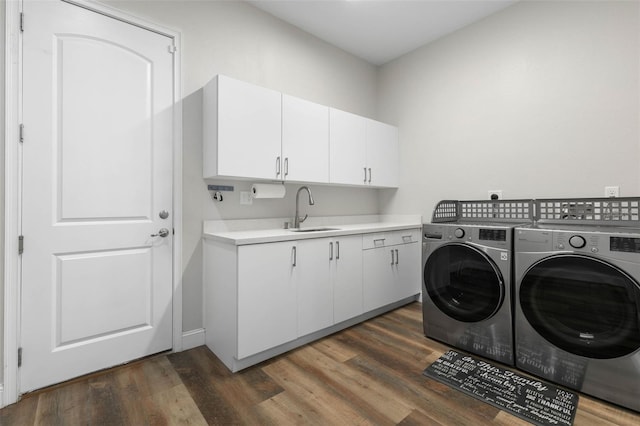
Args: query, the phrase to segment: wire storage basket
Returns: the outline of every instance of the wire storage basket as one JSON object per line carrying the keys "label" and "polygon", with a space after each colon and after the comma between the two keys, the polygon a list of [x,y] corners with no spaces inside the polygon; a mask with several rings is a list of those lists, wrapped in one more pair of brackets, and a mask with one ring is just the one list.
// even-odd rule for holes
{"label": "wire storage basket", "polygon": [[444,200],[439,202],[434,210],[431,223],[461,222],[459,221],[479,222],[524,223],[533,221],[533,200],[478,200],[472,201]]}
{"label": "wire storage basket", "polygon": [[640,197],[621,197],[617,198],[577,198],[555,199],[535,199],[535,220],[542,223],[564,223],[590,225],[629,226],[640,226]]}

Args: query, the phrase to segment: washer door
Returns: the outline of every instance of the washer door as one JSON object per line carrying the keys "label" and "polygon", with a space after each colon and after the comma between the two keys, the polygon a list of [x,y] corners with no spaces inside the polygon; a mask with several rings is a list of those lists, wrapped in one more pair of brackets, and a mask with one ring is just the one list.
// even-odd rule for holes
{"label": "washer door", "polygon": [[606,359],[620,357],[636,351],[640,346],[639,310],[640,302],[640,287],[631,277],[617,267],[597,259],[579,255],[556,255],[539,261],[526,270],[520,285],[519,301],[524,315],[529,323],[539,334],[557,347],[573,354],[596,359]]}
{"label": "washer door", "polygon": [[440,247],[433,251],[426,261],[424,271],[424,282],[427,293],[434,304],[444,313],[448,316],[462,322],[478,322],[489,318],[495,314],[502,304],[505,294],[505,287],[503,278],[499,270],[494,263],[484,252],[468,245],[452,243]]}

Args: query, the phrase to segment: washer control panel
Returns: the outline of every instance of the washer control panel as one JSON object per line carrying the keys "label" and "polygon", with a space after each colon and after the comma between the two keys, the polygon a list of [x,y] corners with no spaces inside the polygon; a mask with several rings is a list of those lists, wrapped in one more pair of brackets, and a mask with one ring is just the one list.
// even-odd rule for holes
{"label": "washer control panel", "polygon": [[511,229],[503,226],[456,224],[425,224],[423,227],[423,242],[428,243],[446,242],[469,243],[473,243],[489,247],[505,249],[510,247],[512,239],[511,233]]}

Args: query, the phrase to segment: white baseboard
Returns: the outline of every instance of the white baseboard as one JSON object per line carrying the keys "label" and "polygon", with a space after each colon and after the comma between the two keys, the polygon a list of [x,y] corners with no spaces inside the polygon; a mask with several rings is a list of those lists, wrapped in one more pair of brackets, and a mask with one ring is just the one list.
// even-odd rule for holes
{"label": "white baseboard", "polygon": [[183,331],[182,338],[182,350],[188,350],[205,344],[205,331],[204,327],[199,329],[196,329],[184,332]]}

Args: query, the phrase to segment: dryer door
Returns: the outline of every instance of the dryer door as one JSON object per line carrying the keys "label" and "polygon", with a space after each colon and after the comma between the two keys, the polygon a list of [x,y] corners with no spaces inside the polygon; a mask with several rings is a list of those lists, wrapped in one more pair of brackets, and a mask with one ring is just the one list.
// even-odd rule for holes
{"label": "dryer door", "polygon": [[574,354],[590,358],[605,359],[620,357],[636,351],[640,346],[640,287],[632,278],[619,268],[601,260],[585,256],[572,254],[563,254],[545,258],[532,265],[524,274],[520,284],[519,302],[524,315],[529,323],[539,334],[557,347]]}
{"label": "dryer door", "polygon": [[505,286],[503,277],[496,265],[484,252],[469,245],[453,243],[444,245],[434,250],[425,262],[424,275],[424,284],[429,297],[436,306],[445,314],[459,321],[466,322],[478,322],[489,318],[497,312],[502,304],[505,294]]}

